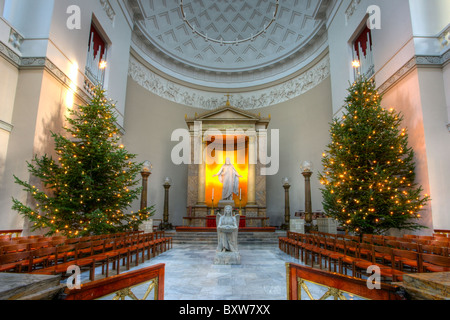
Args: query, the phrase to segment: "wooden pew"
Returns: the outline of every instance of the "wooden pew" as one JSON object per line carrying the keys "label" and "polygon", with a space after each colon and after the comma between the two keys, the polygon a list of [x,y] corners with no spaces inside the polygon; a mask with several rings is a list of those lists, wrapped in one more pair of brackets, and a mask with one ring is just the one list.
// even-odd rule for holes
{"label": "wooden pew", "polygon": [[[151,233],[133,232],[102,236],[96,236],[84,237],[73,239],[68,239],[59,236],[47,238],[39,236],[35,237],[26,237],[18,240],[19,244],[16,242],[7,242],[0,246],[0,256],[8,254],[19,253],[30,253],[29,260],[20,262],[22,267],[30,265],[29,271],[33,273],[44,274],[65,274],[69,266],[76,265],[90,270],[90,277],[91,281],[95,281],[95,270],[97,266],[102,266],[102,274],[104,274],[106,265],[106,276],[109,277],[109,264],[113,262],[113,269],[116,269],[118,275],[120,272],[120,260],[123,259],[123,264],[129,269],[134,256],[136,267],[139,263],[140,256],[143,263],[145,260],[145,253],[147,253],[147,259],[154,257],[158,254],[164,252],[172,247],[172,238],[165,236],[164,231]],[[5,268],[9,268],[9,262]]]}

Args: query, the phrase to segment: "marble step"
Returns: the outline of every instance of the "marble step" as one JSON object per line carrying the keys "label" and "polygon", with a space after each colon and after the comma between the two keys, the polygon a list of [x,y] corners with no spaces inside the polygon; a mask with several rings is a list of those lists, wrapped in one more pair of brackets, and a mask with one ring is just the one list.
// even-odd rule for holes
{"label": "marble step", "polygon": [[[217,233],[213,232],[166,232],[166,236],[172,237],[174,243],[217,243]],[[286,234],[277,232],[273,233],[265,233],[257,232],[255,233],[240,233],[238,237],[239,243],[244,244],[258,243],[259,244],[278,244],[278,238]]]}

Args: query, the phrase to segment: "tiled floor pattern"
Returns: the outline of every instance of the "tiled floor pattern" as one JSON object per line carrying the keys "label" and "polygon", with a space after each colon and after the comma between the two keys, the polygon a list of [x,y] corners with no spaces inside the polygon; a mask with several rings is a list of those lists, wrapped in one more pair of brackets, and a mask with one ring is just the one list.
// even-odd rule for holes
{"label": "tiled floor pattern", "polygon": [[[239,248],[241,255],[241,265],[222,266],[213,264],[215,248],[209,245],[175,244],[172,249],[136,267],[130,269],[130,271],[160,263],[165,263],[165,300],[286,300],[287,295],[286,288],[286,262],[300,263],[299,261],[280,251],[276,245],[244,245]],[[319,298],[327,291],[322,288],[311,284],[310,289],[314,297]],[[133,289],[133,293],[139,298],[143,296],[149,284],[139,286]],[[88,273],[82,273],[83,283],[88,277]],[[100,278],[101,269],[97,269]],[[112,295],[103,299],[111,299]],[[305,293],[303,298],[308,299]]]}

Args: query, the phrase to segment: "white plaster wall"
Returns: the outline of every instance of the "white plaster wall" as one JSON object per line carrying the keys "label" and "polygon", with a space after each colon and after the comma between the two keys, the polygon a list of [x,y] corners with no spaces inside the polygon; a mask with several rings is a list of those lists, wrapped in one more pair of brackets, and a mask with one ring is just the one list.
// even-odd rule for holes
{"label": "white plaster wall", "polygon": [[[13,174],[23,180],[28,180],[31,184],[39,186],[39,181],[29,175],[27,162],[31,162],[35,154],[39,157],[46,154],[55,156],[54,151],[54,143],[50,132],[63,133],[64,117],[67,113],[66,99],[69,88],[64,85],[52,75],[44,70],[22,70],[19,75],[12,119],[13,129],[10,136],[5,164],[5,171],[0,188],[0,229],[27,229],[24,219],[16,212],[12,210],[12,197],[16,198],[25,203],[29,200],[28,196],[19,185],[15,184]],[[74,103],[82,103],[75,99]]]}
{"label": "white plaster wall", "polygon": [[5,0],[0,0],[0,16],[4,16],[3,15]]}
{"label": "white plaster wall", "polygon": [[[0,57],[0,96],[2,99],[2,104],[0,110],[0,120],[6,123],[7,126],[11,125],[14,105],[14,101],[18,78],[18,69],[7,61]],[[0,185],[2,185],[4,181],[5,165],[10,135],[10,131],[0,128]]]}
{"label": "white plaster wall", "polygon": [[[447,107],[448,119],[447,123],[450,124],[450,63],[448,63],[443,69],[443,81],[445,90],[446,102]],[[450,127],[449,130],[450,132]]]}
{"label": "white plaster wall", "polygon": [[448,45],[444,47],[436,36],[437,36],[450,25],[450,1],[442,0],[431,0],[427,1],[421,0],[410,0],[412,23],[414,35],[415,50],[418,55],[441,55],[450,48]]}
{"label": "white plaster wall", "polygon": [[54,0],[5,0],[4,16],[14,27],[16,29],[27,38],[48,38],[49,29],[53,11]]}
{"label": "white plaster wall", "polygon": [[[271,225],[279,226],[284,223],[284,207],[285,202],[282,181],[283,177],[289,177],[291,182],[290,195],[291,218],[297,211],[305,210],[305,180],[301,172],[301,163],[306,160],[311,161],[314,166],[314,173],[311,178],[311,194],[312,208],[314,212],[323,210],[322,195],[320,191],[321,185],[318,178],[318,173],[322,171],[322,155],[330,141],[329,125],[332,121],[331,83],[329,77],[316,87],[301,96],[287,102],[270,107],[257,109],[263,115],[271,114],[271,122],[268,130],[275,129],[280,131],[280,171],[275,175],[267,177],[267,215],[270,219]],[[269,144],[269,154],[271,154],[271,149]]]}
{"label": "white plaster wall", "polygon": [[0,186],[0,229],[6,230],[13,229],[22,229],[23,224],[23,220],[17,213],[12,211],[12,203],[11,199],[13,196],[23,201],[27,201],[27,195],[23,192],[21,187],[15,184],[13,174],[25,180],[29,178],[26,161],[32,160],[34,148],[33,144],[35,136],[36,118],[38,109],[41,90],[42,78],[42,71],[32,70],[21,73],[18,80],[17,91],[15,98],[14,112],[12,118],[12,123],[14,127],[9,140],[7,156],[5,163],[5,173]]}
{"label": "white plaster wall", "polygon": [[374,48],[374,60],[377,84],[381,85],[396,71],[414,56],[414,48],[412,37],[411,19],[408,0],[398,0],[394,1],[386,0],[361,0],[353,14],[347,19],[345,13],[352,0],[343,0],[328,30],[329,40],[333,105],[333,112],[337,115],[343,105],[349,84],[354,81],[351,64],[352,58],[351,46],[353,39],[366,22],[366,13],[369,6],[374,4],[379,6],[381,11],[381,29],[372,30]]}
{"label": "white plaster wall", "polygon": [[2,58],[0,58],[0,92],[1,102],[0,115],[0,119],[8,123],[11,123],[13,111],[14,101],[19,72],[17,68]]}
{"label": "white plaster wall", "polygon": [[409,0],[411,12],[413,32],[415,36],[430,36],[436,35],[442,31],[450,22],[450,1],[446,0]]}
{"label": "white plaster wall", "polygon": [[[387,109],[394,108],[397,112],[401,112],[404,117],[404,121],[402,125],[408,130],[409,146],[413,149],[415,154],[416,176],[416,182],[424,188],[423,194],[431,194],[428,164],[427,142],[425,138],[424,120],[418,75],[418,71],[414,70],[405,77],[392,88],[383,94],[382,106]],[[434,207],[432,201],[421,214],[422,218],[419,223],[430,228],[429,230],[423,230],[418,233],[427,234],[432,234],[433,222],[432,210]]]}
{"label": "white plaster wall", "polygon": [[114,20],[110,19],[99,1],[83,0],[75,2],[81,8],[81,29],[68,30],[67,25],[67,20],[70,16],[67,12],[67,8],[75,3],[70,0],[59,0],[55,2],[53,17],[50,30],[50,40],[48,47],[47,56],[68,75],[73,74],[74,66],[77,66],[78,71],[74,80],[81,88],[83,85],[83,76],[86,64],[89,37],[92,18],[94,16],[98,23],[98,27],[110,43],[108,50],[108,67],[106,71],[105,88],[108,93],[108,97],[116,102],[116,107],[119,114],[118,124],[123,125],[123,118],[126,96],[126,87],[128,70],[129,52],[131,41],[131,29],[117,1],[115,0],[109,1],[115,13]]}
{"label": "white plaster wall", "polygon": [[[190,117],[205,111],[203,110],[185,106],[166,100],[148,91],[129,78],[124,128],[126,133],[122,140],[127,151],[138,155],[136,162],[150,161],[154,167],[148,183],[148,205],[155,205],[156,212],[155,219],[162,219],[164,206],[164,194],[163,181],[166,176],[170,177],[173,182],[169,195],[169,219],[171,223],[178,226],[182,225],[182,219],[186,214],[188,175],[188,165],[177,166],[172,163],[171,158],[172,149],[177,143],[171,141],[172,132],[177,129],[187,129],[185,118],[186,113]],[[131,210],[139,211],[140,199],[134,202]]]}
{"label": "white plaster wall", "polygon": [[[84,84],[84,75],[91,22],[93,18],[97,21],[97,25],[101,31],[110,43],[108,54],[108,67],[106,71],[105,88],[108,92],[109,97],[116,102],[118,114],[118,122],[122,126],[125,103],[129,55],[129,50],[131,42],[131,28],[117,0],[109,1],[115,14],[112,20],[107,14],[100,1],[81,0],[76,2],[69,0],[6,0],[4,16],[6,20],[25,37],[20,53],[24,57],[47,57],[51,61],[81,89]],[[72,15],[68,8],[73,5],[77,5],[81,10],[80,29],[68,29],[67,22]]]}
{"label": "white plaster wall", "polygon": [[420,86],[420,91],[423,114],[425,134],[425,139],[427,147],[428,168],[429,172],[431,197],[432,197],[433,223],[435,229],[450,229],[450,199],[449,195],[450,185],[450,168],[449,164],[450,154],[450,134],[446,126],[447,122],[447,111],[445,95],[445,91],[450,90],[450,87],[444,87],[442,75],[442,70],[438,68],[419,68],[418,71]]}

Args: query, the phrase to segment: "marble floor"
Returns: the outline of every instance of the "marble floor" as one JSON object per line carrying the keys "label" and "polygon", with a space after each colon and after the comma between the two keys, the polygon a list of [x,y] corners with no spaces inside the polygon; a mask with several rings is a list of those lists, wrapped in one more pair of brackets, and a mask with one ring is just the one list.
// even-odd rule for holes
{"label": "marble floor", "polygon": [[[200,244],[196,245],[188,244],[174,244],[173,248],[150,260],[146,260],[137,267],[132,267],[130,271],[161,263],[165,263],[165,300],[286,300],[286,262],[294,262],[298,264],[298,260],[292,258],[278,249],[278,245],[241,245],[239,249],[241,256],[241,265],[214,265],[215,249],[213,245]],[[146,286],[135,287],[134,292],[139,299],[141,294],[145,293]],[[81,279],[83,283],[88,280],[89,272],[84,272]],[[96,279],[101,278],[101,271],[99,267],[96,271]],[[103,299],[107,300],[112,298],[108,296]]]}
{"label": "marble floor", "polygon": [[166,299],[171,300],[286,300],[286,270],[285,263],[293,260],[287,255],[283,253],[275,246],[261,246],[249,245],[240,247],[241,259],[241,265],[213,265],[215,250],[214,246],[177,246],[166,255],[158,257],[154,262],[161,262],[166,263]]}
{"label": "marble floor", "polygon": [[[277,245],[241,245],[239,249],[241,256],[241,265],[214,265],[215,247],[210,245],[174,244],[174,248],[129,270],[131,271],[160,263],[165,263],[165,300],[283,300],[287,300],[286,277],[286,262],[301,263],[295,259],[279,250]],[[137,286],[133,289],[133,293],[139,298],[143,296],[149,284]],[[317,286],[309,288],[315,297],[319,297],[326,292],[325,288]],[[89,273],[82,273],[82,283],[88,279]],[[107,296],[101,300],[109,300],[114,296]],[[101,278],[101,270],[97,269],[98,278]]]}

